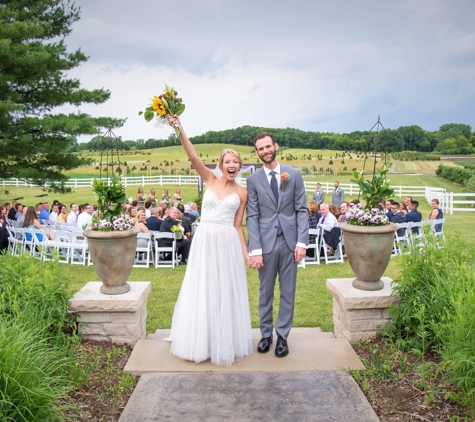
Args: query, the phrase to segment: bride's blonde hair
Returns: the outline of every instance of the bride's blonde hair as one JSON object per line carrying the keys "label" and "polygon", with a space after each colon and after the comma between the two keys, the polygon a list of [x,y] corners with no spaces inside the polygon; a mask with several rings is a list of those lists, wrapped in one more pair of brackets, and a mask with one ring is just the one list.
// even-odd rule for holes
{"label": "bride's blonde hair", "polygon": [[238,159],[240,166],[240,167],[239,171],[242,167],[243,166],[241,157],[239,153],[235,150],[234,149],[226,148],[221,153],[219,160],[219,168],[222,172],[222,168],[224,160],[224,156],[229,153],[236,157]]}

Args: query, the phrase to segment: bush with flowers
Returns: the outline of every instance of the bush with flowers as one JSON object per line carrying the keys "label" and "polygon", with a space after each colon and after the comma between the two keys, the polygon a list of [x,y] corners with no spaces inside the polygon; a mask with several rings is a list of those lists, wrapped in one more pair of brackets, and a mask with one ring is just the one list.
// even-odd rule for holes
{"label": "bush with flowers", "polygon": [[380,168],[376,170],[376,174],[374,174],[372,180],[365,180],[363,172],[359,173],[354,171],[354,177],[351,181],[357,183],[360,188],[360,192],[365,205],[358,204],[350,209],[346,214],[348,224],[364,226],[381,226],[391,224],[384,211],[377,208],[378,205],[394,193],[394,189],[390,188],[389,181],[386,177],[387,173],[393,163],[387,163]]}

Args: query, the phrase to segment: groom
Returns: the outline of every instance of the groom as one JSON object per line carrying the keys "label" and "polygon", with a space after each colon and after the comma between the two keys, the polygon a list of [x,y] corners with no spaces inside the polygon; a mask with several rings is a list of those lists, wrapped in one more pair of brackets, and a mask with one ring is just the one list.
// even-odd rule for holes
{"label": "groom", "polygon": [[289,352],[287,340],[293,321],[297,268],[297,262],[305,258],[308,233],[307,197],[304,184],[299,169],[282,165],[277,161],[276,156],[279,147],[270,133],[261,133],[254,138],[255,151],[264,164],[262,168],[247,178],[248,199],[247,210],[247,226],[249,238],[250,267],[258,269],[260,282],[259,306],[261,339],[256,350],[261,353],[268,352],[273,341],[273,310],[274,288],[277,274],[279,274],[280,306],[276,324],[277,342],[275,352],[276,356],[281,357],[287,356]]}

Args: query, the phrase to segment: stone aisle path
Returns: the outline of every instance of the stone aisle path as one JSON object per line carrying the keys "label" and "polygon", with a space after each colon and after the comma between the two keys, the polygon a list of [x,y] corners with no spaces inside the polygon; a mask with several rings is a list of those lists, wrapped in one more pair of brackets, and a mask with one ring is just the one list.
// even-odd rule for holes
{"label": "stone aisle path", "polygon": [[[160,330],[137,343],[124,371],[141,377],[121,417],[120,422],[179,421],[295,421],[375,422],[379,420],[358,386],[349,373],[348,369],[365,369],[347,340],[335,338],[332,333],[323,333],[319,328],[293,328],[289,340],[290,355],[280,359],[271,352],[264,354],[255,353],[230,367],[219,367],[207,362],[197,364],[176,358],[169,353],[170,344],[160,339],[169,336],[169,330]],[[260,338],[259,330],[253,330],[254,351]]]}

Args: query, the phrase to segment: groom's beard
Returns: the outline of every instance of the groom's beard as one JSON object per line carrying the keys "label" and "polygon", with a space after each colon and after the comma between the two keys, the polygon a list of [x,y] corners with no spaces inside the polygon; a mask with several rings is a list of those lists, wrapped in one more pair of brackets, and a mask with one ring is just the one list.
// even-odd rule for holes
{"label": "groom's beard", "polygon": [[275,149],[272,154],[269,156],[259,156],[259,157],[263,162],[267,164],[272,163],[276,158],[277,152]]}

